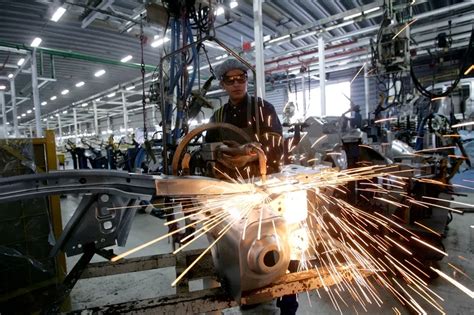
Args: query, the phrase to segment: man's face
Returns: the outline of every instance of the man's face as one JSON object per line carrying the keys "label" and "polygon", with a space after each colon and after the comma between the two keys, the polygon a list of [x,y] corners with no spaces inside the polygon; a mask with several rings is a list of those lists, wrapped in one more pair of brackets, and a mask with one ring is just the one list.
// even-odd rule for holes
{"label": "man's face", "polygon": [[224,89],[228,94],[230,99],[233,101],[239,101],[244,98],[247,92],[247,74],[239,69],[235,69],[227,72],[222,79],[221,84]]}

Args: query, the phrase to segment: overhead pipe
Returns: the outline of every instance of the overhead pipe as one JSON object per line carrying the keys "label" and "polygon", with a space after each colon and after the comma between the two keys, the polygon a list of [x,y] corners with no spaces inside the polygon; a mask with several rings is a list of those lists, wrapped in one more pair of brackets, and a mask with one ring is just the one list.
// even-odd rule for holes
{"label": "overhead pipe", "polygon": [[[265,63],[266,65],[274,63],[278,63],[282,61],[300,58],[300,57],[314,54],[315,56],[317,53],[317,49],[313,49],[315,50],[308,51],[290,56],[280,58],[272,60],[270,60]],[[428,26],[413,27],[411,34],[416,34],[420,33],[424,31],[428,28],[432,30],[435,28],[443,26],[447,28],[449,26],[446,24],[449,20],[445,20],[432,24]],[[326,53],[339,49],[344,48],[349,48],[361,46],[362,42],[353,40],[348,43],[341,44],[332,46],[326,49]],[[457,24],[472,20],[472,16],[466,15],[456,18],[453,22]],[[375,29],[379,29],[381,26],[377,26],[374,28],[370,27],[370,30]],[[350,34],[359,33],[364,30],[359,30]],[[443,27],[440,31],[445,29]],[[311,45],[311,47],[315,46],[316,45]],[[366,45],[365,41],[363,44]]]}
{"label": "overhead pipe", "polygon": [[[137,63],[130,63],[128,62],[124,63],[120,61],[81,53],[74,52],[48,48],[42,47],[36,47],[37,51],[46,53],[52,56],[56,56],[90,62],[102,64],[106,64],[136,69],[141,69],[141,64]],[[26,50],[31,52],[33,49],[30,47],[23,44],[16,44],[4,41],[0,41],[0,46],[6,47]],[[155,66],[145,65],[145,71],[155,71]]]}
{"label": "overhead pipe", "polygon": [[[438,9],[434,10],[424,13],[416,15],[412,18],[419,20],[445,13],[450,11],[454,11],[466,8],[471,6],[474,7],[474,1],[467,1],[459,4],[448,6]],[[294,33],[298,32],[319,26],[328,22],[323,23],[319,22],[325,19],[322,19],[316,22],[310,23],[310,26],[305,27],[303,26],[293,29],[281,34],[281,36],[272,39],[278,45],[285,43],[291,39],[287,39],[288,35]],[[363,29],[339,36],[334,38],[328,39],[328,43],[354,36],[360,35],[377,31],[381,27],[377,25]],[[340,27],[344,26],[345,22],[330,27],[330,31],[336,27]],[[287,51],[278,55],[284,55],[295,52],[294,50],[292,51]],[[318,43],[311,45],[304,47],[309,48],[316,47]],[[326,18],[327,19],[332,18],[333,20],[337,18],[334,16]],[[283,38],[281,37],[286,37],[279,41],[278,38]],[[301,50],[301,48],[297,48],[296,50]],[[381,5],[377,5],[373,7],[380,6]],[[311,36],[316,34],[310,34]],[[382,3],[383,6],[383,0]]]}

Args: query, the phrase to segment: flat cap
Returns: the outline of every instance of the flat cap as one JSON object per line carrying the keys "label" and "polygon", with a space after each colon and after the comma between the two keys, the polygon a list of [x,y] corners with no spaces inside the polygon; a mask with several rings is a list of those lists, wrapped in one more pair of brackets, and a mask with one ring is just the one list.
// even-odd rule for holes
{"label": "flat cap", "polygon": [[226,73],[231,70],[238,69],[247,72],[248,68],[242,63],[238,60],[234,58],[228,58],[221,64],[216,68],[215,73],[217,79],[221,80]]}

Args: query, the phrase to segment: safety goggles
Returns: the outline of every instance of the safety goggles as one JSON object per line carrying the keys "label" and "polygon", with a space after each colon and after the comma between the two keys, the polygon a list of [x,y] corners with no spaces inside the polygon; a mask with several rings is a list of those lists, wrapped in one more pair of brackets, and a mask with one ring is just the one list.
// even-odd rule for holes
{"label": "safety goggles", "polygon": [[223,76],[222,80],[224,84],[229,85],[231,85],[235,83],[236,82],[240,84],[242,84],[246,82],[247,80],[247,75],[248,74],[244,73],[243,74],[231,76]]}

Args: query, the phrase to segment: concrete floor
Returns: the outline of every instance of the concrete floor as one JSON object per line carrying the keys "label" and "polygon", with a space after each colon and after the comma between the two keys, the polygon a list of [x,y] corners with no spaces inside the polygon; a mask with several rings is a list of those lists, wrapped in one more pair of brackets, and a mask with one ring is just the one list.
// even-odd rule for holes
{"label": "concrete floor", "polygon": [[[170,285],[175,276],[174,267],[124,275],[113,276],[94,279],[80,280],[71,293],[71,304],[73,309],[78,309],[173,294],[174,290]],[[449,226],[449,231],[444,243],[449,256],[440,262],[440,269],[468,287],[474,290],[474,281],[455,271],[447,263],[452,264],[463,270],[467,275],[474,279],[474,213],[467,213],[463,215],[454,215],[454,219]],[[147,214],[137,214],[135,219],[125,248],[116,248],[115,252],[119,253],[166,233],[167,229],[163,225],[164,221]],[[445,280],[438,278],[431,283],[431,288],[445,299],[444,307],[447,314],[474,314],[474,300]],[[366,313],[359,305],[353,303],[349,295],[341,291],[341,295],[349,306],[342,305],[343,314],[387,314],[394,313],[392,307],[396,307],[404,314],[408,314],[408,310],[403,308],[390,294],[382,289],[379,290],[383,303],[380,307],[374,304],[369,306]],[[298,294],[299,306],[297,314],[341,314],[334,307],[329,297],[323,290],[319,290],[320,298],[316,292]],[[222,314],[280,314],[274,302],[261,305],[251,310],[241,311],[238,307],[224,310]],[[143,256],[171,252],[171,245],[165,240],[130,256]],[[62,199],[63,219],[66,223],[75,208],[79,198],[72,196]],[[470,204],[474,204],[474,190],[463,191],[468,197],[456,197],[457,200]],[[207,244],[207,240],[200,240],[190,248],[204,248]],[[78,257],[70,257],[67,266],[71,268]],[[474,172],[463,176],[474,180]],[[428,308],[430,314],[438,313],[432,308]],[[102,261],[101,257],[95,257],[93,261]]]}

